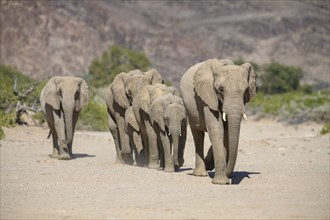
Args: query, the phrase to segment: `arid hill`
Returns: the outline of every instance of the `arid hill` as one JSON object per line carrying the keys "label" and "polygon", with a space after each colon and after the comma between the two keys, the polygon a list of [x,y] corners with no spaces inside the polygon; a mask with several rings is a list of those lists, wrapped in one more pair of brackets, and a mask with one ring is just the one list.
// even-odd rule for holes
{"label": "arid hill", "polygon": [[46,78],[52,75],[82,75],[87,74],[90,62],[101,54],[109,46],[114,43],[144,52],[151,60],[155,68],[176,85],[186,69],[197,62],[214,57],[235,59],[240,58],[260,64],[273,61],[300,67],[304,70],[304,81],[319,86],[329,85],[330,29],[329,1],[144,1],[1,1],[1,64],[9,64],[36,78]]}

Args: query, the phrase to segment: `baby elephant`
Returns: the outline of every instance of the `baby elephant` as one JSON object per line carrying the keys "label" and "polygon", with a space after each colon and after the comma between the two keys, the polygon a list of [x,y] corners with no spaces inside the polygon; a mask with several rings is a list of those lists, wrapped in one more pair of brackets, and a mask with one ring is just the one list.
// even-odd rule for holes
{"label": "baby elephant", "polygon": [[162,95],[154,99],[151,104],[149,112],[151,123],[157,135],[159,146],[161,166],[164,167],[164,171],[168,172],[172,172],[179,169],[183,165],[184,161],[183,157],[186,139],[186,130],[187,126],[186,111],[181,98],[177,96],[170,93]]}
{"label": "baby elephant", "polygon": [[40,102],[52,136],[53,142],[53,152],[51,155],[52,158],[57,158],[61,160],[68,160],[72,158],[72,144],[75,127],[80,111],[83,106],[87,105],[89,96],[87,83],[82,78],[72,77],[63,77],[55,76],[50,79],[42,90],[40,97]]}

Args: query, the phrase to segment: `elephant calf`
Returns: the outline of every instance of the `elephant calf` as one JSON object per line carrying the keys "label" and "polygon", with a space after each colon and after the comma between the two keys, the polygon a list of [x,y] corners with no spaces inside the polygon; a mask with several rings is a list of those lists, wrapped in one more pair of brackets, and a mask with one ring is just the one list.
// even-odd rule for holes
{"label": "elephant calf", "polygon": [[149,112],[151,123],[157,136],[158,141],[156,142],[160,144],[160,155],[161,167],[164,167],[164,171],[168,172],[172,172],[182,166],[184,162],[183,158],[186,139],[186,130],[187,124],[186,115],[186,111],[181,98],[170,93],[159,96],[152,101]]}
{"label": "elephant calf", "polygon": [[72,144],[75,127],[80,111],[83,106],[87,105],[89,96],[88,87],[87,83],[82,78],[72,77],[63,77],[55,76],[48,81],[42,91],[40,97],[40,102],[52,136],[53,142],[53,152],[51,155],[52,158],[57,158],[63,160],[68,160],[72,158]]}

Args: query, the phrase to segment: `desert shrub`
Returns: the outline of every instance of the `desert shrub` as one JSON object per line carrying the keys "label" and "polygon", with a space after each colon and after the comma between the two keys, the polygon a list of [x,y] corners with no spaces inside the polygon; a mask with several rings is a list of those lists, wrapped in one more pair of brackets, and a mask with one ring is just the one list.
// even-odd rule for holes
{"label": "desert shrub", "polygon": [[105,103],[101,100],[97,98],[93,98],[88,105],[83,108],[80,114],[77,124],[77,129],[85,130],[100,131],[104,131],[108,130],[107,115],[107,109]]}
{"label": "desert shrub", "polygon": [[136,51],[123,47],[116,45],[112,45],[102,54],[100,58],[93,60],[89,67],[89,75],[90,79],[88,80],[90,85],[98,87],[102,86],[106,86],[110,84],[116,75],[122,72],[127,72],[134,69],[139,69],[142,71],[146,71],[150,66],[150,62],[146,56],[141,52]]}
{"label": "desert shrub", "polygon": [[329,133],[330,133],[330,122],[328,122],[324,124],[323,128],[322,128],[320,133],[323,135]]}
{"label": "desert shrub", "polygon": [[289,92],[298,90],[300,86],[300,79],[302,78],[303,74],[301,69],[296,67],[283,65],[276,62],[263,65],[262,69],[262,73],[259,77],[260,80],[259,91],[263,92],[267,94],[275,94]]}
{"label": "desert shrub", "polygon": [[[25,103],[28,107],[33,105],[38,106],[39,102],[39,96],[43,86],[45,82],[39,82],[30,78],[11,66],[4,65],[0,65],[0,76],[1,80],[0,93],[0,127],[9,127],[15,125],[16,118],[15,109],[19,100],[23,106]],[[33,91],[25,96],[23,94],[33,87]],[[2,129],[0,131],[0,135],[3,139],[4,135]],[[15,93],[14,88],[15,78],[16,80],[16,91]]]}
{"label": "desert shrub", "polygon": [[255,114],[264,117],[268,117],[268,116],[284,120],[291,122],[296,122],[313,121],[322,123],[322,122],[330,120],[330,106],[329,97],[330,93],[328,91],[318,92],[307,94],[303,92],[299,91],[289,92],[281,94],[273,94],[271,95],[262,93],[258,93],[252,101],[252,102],[247,105],[247,108],[250,114]]}

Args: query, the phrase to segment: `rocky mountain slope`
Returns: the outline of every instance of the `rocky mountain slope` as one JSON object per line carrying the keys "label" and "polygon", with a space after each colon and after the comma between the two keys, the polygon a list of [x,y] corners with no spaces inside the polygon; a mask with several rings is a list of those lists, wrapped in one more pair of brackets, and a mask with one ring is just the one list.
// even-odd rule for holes
{"label": "rocky mountain slope", "polygon": [[304,71],[304,81],[319,86],[329,86],[330,28],[329,1],[213,1],[209,0],[203,1],[52,1],[1,1],[1,64],[10,64],[36,78],[46,78],[52,75],[87,75],[89,63],[114,43],[144,52],[164,77],[177,85],[184,71],[197,62],[214,57],[234,59],[240,58],[260,64],[273,61],[301,67]]}

